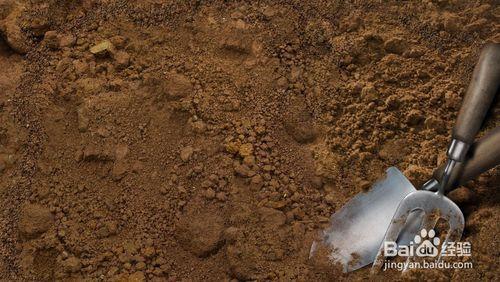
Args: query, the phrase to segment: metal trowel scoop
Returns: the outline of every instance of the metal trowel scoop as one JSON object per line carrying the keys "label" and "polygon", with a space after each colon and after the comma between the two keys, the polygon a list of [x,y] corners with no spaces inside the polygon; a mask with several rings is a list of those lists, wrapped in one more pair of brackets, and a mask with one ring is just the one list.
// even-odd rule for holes
{"label": "metal trowel scoop", "polygon": [[[372,267],[375,271],[380,268],[383,263],[385,257],[384,250],[385,246],[384,242],[396,242],[401,233],[410,214],[415,211],[421,211],[424,215],[423,225],[425,230],[429,230],[433,229],[438,219],[444,219],[448,224],[448,229],[446,233],[446,237],[442,246],[446,246],[448,242],[456,242],[460,240],[464,227],[464,217],[459,207],[444,195],[444,188],[440,188],[438,192],[424,191],[416,191],[406,196],[398,207],[382,241]],[[441,256],[441,252],[436,259],[440,260]],[[442,252],[446,249],[442,247]],[[412,258],[409,256],[408,261]]]}
{"label": "metal trowel scoop", "polygon": [[[328,257],[333,261],[340,262],[343,266],[345,272],[355,270],[371,263],[375,260],[381,244],[387,231],[391,238],[403,243],[410,240],[422,226],[430,223],[422,219],[422,211],[427,209],[426,203],[421,201],[421,193],[410,197],[410,193],[416,192],[415,188],[397,168],[392,167],[387,170],[386,177],[377,182],[368,192],[359,194],[352,199],[339,211],[332,215],[330,227],[323,231],[321,240],[312,246],[310,256],[314,255],[317,244],[324,244],[332,250]],[[432,190],[441,185],[448,190],[455,185],[464,183],[500,163],[500,129],[495,129],[493,133],[484,137],[471,147],[472,142],[500,85],[500,44],[488,44],[483,50],[475,69],[454,129],[452,142],[448,150],[448,156],[450,160],[446,169],[440,168],[435,171],[441,173],[445,170],[445,178],[450,179],[449,184],[440,184],[441,176],[434,174],[434,180],[428,182],[423,189]],[[439,204],[444,198],[442,189],[440,195],[425,191],[425,198],[429,195],[436,207],[442,207],[444,211],[450,208],[456,212],[455,206],[444,200],[445,206]],[[401,219],[401,223],[394,227],[396,235],[392,235],[392,231],[388,230],[392,219],[401,201],[408,197],[401,208],[404,212],[405,217]],[[457,216],[455,226],[463,225],[463,217]],[[421,209],[405,209],[405,207],[415,206],[416,202]]]}
{"label": "metal trowel scoop", "polygon": [[[369,264],[373,262],[377,254],[379,246],[395,212],[401,200],[409,194],[416,191],[416,190],[403,174],[394,166],[386,170],[386,177],[375,184],[369,191],[357,195],[353,198],[339,211],[331,217],[331,223],[329,228],[323,231],[322,238],[322,243],[331,248],[332,251],[329,258],[333,261],[341,263],[344,268],[344,272],[352,271]],[[314,245],[312,251],[314,253]]]}

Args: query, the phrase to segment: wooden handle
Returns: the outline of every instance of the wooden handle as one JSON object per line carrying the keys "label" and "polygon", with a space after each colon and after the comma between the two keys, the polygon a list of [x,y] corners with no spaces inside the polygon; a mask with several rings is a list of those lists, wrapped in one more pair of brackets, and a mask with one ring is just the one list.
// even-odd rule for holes
{"label": "wooden handle", "polygon": [[457,121],[453,129],[452,137],[465,143],[470,145],[474,142],[476,134],[480,129],[486,114],[500,86],[500,44],[496,43],[490,43],[485,46],[482,51],[473,73],[471,81],[468,88],[457,118]]}

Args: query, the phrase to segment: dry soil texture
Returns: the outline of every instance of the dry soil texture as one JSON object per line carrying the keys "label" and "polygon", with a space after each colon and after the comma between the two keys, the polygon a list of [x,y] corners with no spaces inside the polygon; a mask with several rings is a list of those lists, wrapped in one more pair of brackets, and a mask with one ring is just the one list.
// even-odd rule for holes
{"label": "dry soil texture", "polygon": [[[151,281],[297,280],[307,281],[381,279],[499,280],[500,180],[498,168],[454,193],[468,221],[463,239],[473,243],[473,270],[413,271],[402,277],[399,273],[384,273],[372,278],[367,268],[347,275],[320,259],[308,259],[309,248],[316,235],[328,222],[328,218],[355,194],[368,188],[389,166],[396,165],[417,185],[425,181],[442,161],[455,118],[481,47],[487,41],[500,41],[500,9],[498,1],[438,0],[412,1],[160,1],[81,0],[77,1],[22,1],[0,0],[0,255],[0,281],[29,280],[38,281],[61,280]],[[500,123],[498,106],[486,125],[489,129]]]}

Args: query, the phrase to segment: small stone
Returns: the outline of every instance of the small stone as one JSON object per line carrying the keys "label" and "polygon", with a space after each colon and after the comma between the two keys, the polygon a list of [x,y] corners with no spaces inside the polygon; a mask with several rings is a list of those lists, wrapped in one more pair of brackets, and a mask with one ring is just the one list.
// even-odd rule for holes
{"label": "small stone", "polygon": [[287,87],[288,85],[288,81],[286,77],[281,77],[276,80],[276,84],[279,88],[283,88],[282,89]]}
{"label": "small stone", "polygon": [[147,247],[143,249],[142,254],[147,258],[151,258],[156,252],[154,248],[155,247]]}
{"label": "small stone", "polygon": [[15,163],[15,156],[12,154],[0,154],[0,173],[9,168]]}
{"label": "small stone", "polygon": [[203,188],[207,188],[213,186],[213,182],[209,180],[205,180],[201,183],[201,187]]}
{"label": "small stone", "polygon": [[262,176],[257,174],[258,175],[253,176],[251,179],[251,184],[260,184],[264,181],[263,180]]}
{"label": "small stone", "polygon": [[229,153],[234,154],[238,152],[239,150],[239,144],[236,142],[228,142],[225,146],[226,151]]}
{"label": "small stone", "polygon": [[122,69],[127,68],[130,64],[130,56],[127,52],[121,51],[117,51],[119,52],[114,53],[113,57],[115,61],[115,66],[116,64],[117,69]]}
{"label": "small stone", "polygon": [[442,17],[444,30],[450,33],[453,33],[458,32],[462,29],[462,25],[460,21],[460,17],[455,14],[449,13],[444,13]]}
{"label": "small stone", "polygon": [[100,127],[96,130],[97,135],[103,138],[109,137],[110,133],[108,129],[102,126],[98,126]]}
{"label": "small stone", "polygon": [[182,161],[185,162],[189,161],[192,156],[194,152],[194,151],[193,147],[189,146],[187,146],[182,149],[181,148],[180,156]]}
{"label": "small stone", "polygon": [[139,271],[138,271],[130,275],[126,281],[129,282],[142,282],[146,281],[146,278],[143,272]]}
{"label": "small stone", "polygon": [[44,38],[43,40],[46,46],[51,49],[55,49],[59,48],[58,39],[58,35],[56,31],[47,31],[44,36]]}
{"label": "small stone", "polygon": [[401,102],[400,98],[395,95],[391,95],[385,100],[385,104],[389,110],[395,110],[399,108],[401,104]]}
{"label": "small stone", "polygon": [[116,181],[121,180],[126,174],[128,170],[128,165],[126,162],[122,161],[119,161],[115,162],[111,172],[112,176],[112,178]]}
{"label": "small stone", "polygon": [[411,109],[407,115],[406,119],[406,123],[411,126],[417,125],[423,121],[425,117],[424,118],[423,112],[417,109]]}
{"label": "small stone", "polygon": [[190,124],[191,128],[195,133],[199,133],[200,134],[205,132],[207,128],[207,127],[204,121],[199,120],[191,123]]}
{"label": "small stone", "polygon": [[404,56],[410,58],[419,58],[423,55],[425,54],[425,50],[421,48],[416,47],[412,47],[404,53]]}
{"label": "small stone", "polygon": [[444,98],[445,106],[448,108],[453,109],[457,109],[460,107],[461,103],[461,99],[459,96],[459,95],[452,91],[447,91],[445,94],[445,100]]}
{"label": "small stone", "polygon": [[259,125],[255,127],[255,132],[260,135],[264,134],[265,132],[266,134],[266,130],[265,126]]}
{"label": "small stone", "polygon": [[267,225],[274,227],[278,227],[284,225],[286,221],[286,215],[282,212],[272,208],[262,207],[258,209],[258,213],[259,213],[261,221]]}
{"label": "small stone", "polygon": [[111,277],[116,275],[119,271],[119,268],[115,266],[114,266],[112,267],[111,267],[107,273],[107,275]]}
{"label": "small stone", "polygon": [[77,111],[78,124],[78,128],[80,132],[86,132],[89,126],[90,120],[83,108],[79,108]]}
{"label": "small stone", "polygon": [[352,32],[358,30],[362,23],[361,17],[355,14],[351,14],[343,19],[340,23],[339,28],[342,31]]}
{"label": "small stone", "polygon": [[105,222],[103,226],[97,230],[97,234],[99,238],[106,238],[113,235],[117,234],[118,228],[118,226],[116,222],[112,221],[107,221],[109,222]]}
{"label": "small stone", "polygon": [[319,176],[313,176],[311,180],[311,184],[312,184],[314,188],[319,189],[321,189],[323,186],[323,181],[321,177]]}
{"label": "small stone", "polygon": [[262,14],[268,19],[272,18],[274,16],[277,14],[277,9],[273,7],[269,6],[265,7],[262,11]]}
{"label": "small stone", "polygon": [[287,204],[287,202],[285,201],[270,201],[266,203],[266,206],[270,208],[276,209],[280,209],[284,208]]}
{"label": "small stone", "polygon": [[301,68],[296,66],[292,66],[290,72],[290,81],[293,82],[297,81],[301,75],[302,74],[302,70]]}
{"label": "small stone", "polygon": [[236,241],[238,237],[241,232],[240,229],[239,229],[235,227],[230,227],[226,229],[223,234],[224,234],[224,239],[229,242],[232,243]]}
{"label": "small stone", "polygon": [[361,96],[364,100],[368,101],[372,101],[377,99],[377,91],[374,85],[370,83],[368,84],[362,88],[361,92]]}
{"label": "small stone", "polygon": [[135,267],[136,267],[137,270],[142,270],[146,268],[146,264],[143,262],[138,262]]}
{"label": "small stone", "polygon": [[240,29],[243,30],[248,28],[248,25],[241,19],[239,19],[235,21],[234,20],[233,24],[236,29]]}
{"label": "small stone", "polygon": [[251,169],[246,165],[244,164],[237,164],[236,166],[235,164],[234,171],[235,171],[237,175],[244,177],[249,177],[253,176],[252,173]]}
{"label": "small stone", "polygon": [[368,191],[371,186],[371,182],[363,179],[358,179],[357,184],[357,186],[361,188],[364,191]]}
{"label": "small stone", "polygon": [[438,133],[443,133],[447,131],[446,123],[441,119],[437,117],[431,116],[427,118],[426,118],[424,122],[424,126],[429,129],[433,129],[434,130]]}
{"label": "small stone", "polygon": [[250,143],[245,143],[247,144],[242,144],[239,148],[238,153],[239,151],[240,156],[245,157],[252,155],[253,151],[253,145]]}
{"label": "small stone", "polygon": [[334,194],[332,193],[328,194],[325,197],[326,202],[331,205],[335,205],[336,201],[336,198]]}
{"label": "small stone", "polygon": [[108,40],[105,40],[95,45],[90,48],[90,52],[95,55],[105,55],[110,53],[114,51],[114,47],[112,43]]}
{"label": "small stone", "polygon": [[113,156],[108,152],[104,150],[102,150],[91,144],[88,144],[83,150],[83,160],[88,161],[108,161],[113,160],[114,156]]}
{"label": "small stone", "polygon": [[273,166],[268,164],[266,165],[264,165],[263,168],[264,171],[269,172],[273,171]]}
{"label": "small stone", "polygon": [[75,273],[79,271],[80,271],[82,265],[80,259],[77,258],[72,256],[72,257],[67,258],[64,262],[63,260],[63,266],[66,272],[71,273]]}
{"label": "small stone", "polygon": [[243,163],[246,165],[250,167],[254,165],[255,165],[255,157],[253,156],[246,156],[245,158],[244,156]]}
{"label": "small stone", "polygon": [[225,193],[223,192],[218,192],[216,195],[217,200],[221,201],[222,202],[226,201],[226,197],[227,198]]}
{"label": "small stone", "polygon": [[127,39],[125,37],[118,35],[111,37],[110,40],[115,47],[120,49],[125,47],[126,43],[127,43]]}
{"label": "small stone", "polygon": [[128,145],[124,144],[118,144],[115,149],[115,157],[117,161],[121,161],[121,160],[125,159],[125,158],[128,154],[129,150]]}
{"label": "small stone", "polygon": [[384,43],[384,48],[386,52],[391,53],[397,54],[401,55],[402,54],[406,51],[407,47],[407,45],[406,41],[401,38],[399,38],[395,37],[397,38],[392,38],[388,40]]}
{"label": "small stone", "polygon": [[67,48],[72,47],[74,46],[76,42],[76,38],[74,35],[70,34],[63,34],[65,35],[61,35],[59,39],[59,47],[62,48]]}
{"label": "small stone", "polygon": [[123,244],[123,248],[125,251],[126,252],[131,255],[136,253],[138,249],[136,242],[131,241],[127,241]]}
{"label": "small stone", "polygon": [[138,173],[139,172],[143,171],[144,167],[144,164],[140,161],[137,160],[133,162],[132,167],[132,172]]}
{"label": "small stone", "polygon": [[216,195],[215,191],[213,189],[209,188],[208,189],[204,191],[204,194],[205,198],[210,199],[208,200],[213,199],[214,199]]}

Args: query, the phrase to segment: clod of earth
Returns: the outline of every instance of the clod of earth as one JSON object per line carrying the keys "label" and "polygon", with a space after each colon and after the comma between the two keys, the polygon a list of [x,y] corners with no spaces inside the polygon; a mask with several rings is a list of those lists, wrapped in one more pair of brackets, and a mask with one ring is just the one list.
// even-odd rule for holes
{"label": "clod of earth", "polygon": [[49,230],[54,223],[54,218],[52,214],[49,209],[39,205],[33,204],[26,204],[21,211],[21,215],[18,226],[20,235],[26,238],[31,239],[36,237],[44,233]]}
{"label": "clod of earth", "polygon": [[215,214],[203,213],[199,213],[197,214],[189,214],[182,217],[176,225],[175,235],[180,245],[197,256],[204,257],[214,253],[223,245],[223,236],[224,224],[222,218]]}

